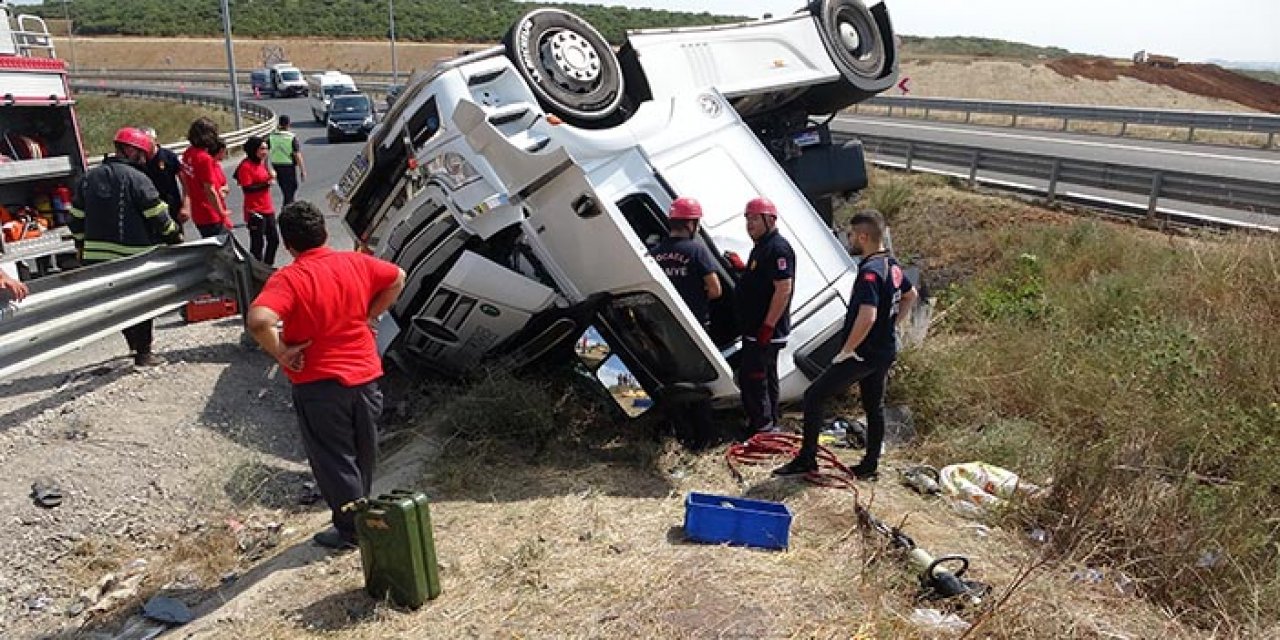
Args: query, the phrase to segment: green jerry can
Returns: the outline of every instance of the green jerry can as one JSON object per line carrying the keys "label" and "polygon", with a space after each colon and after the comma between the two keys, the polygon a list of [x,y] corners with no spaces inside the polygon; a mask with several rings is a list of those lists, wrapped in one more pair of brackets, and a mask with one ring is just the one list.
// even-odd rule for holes
{"label": "green jerry can", "polygon": [[389,596],[396,605],[417,609],[427,600],[437,598],[442,590],[433,538],[428,499],[424,493],[396,490],[362,502],[357,506],[356,527],[366,592],[378,600]]}

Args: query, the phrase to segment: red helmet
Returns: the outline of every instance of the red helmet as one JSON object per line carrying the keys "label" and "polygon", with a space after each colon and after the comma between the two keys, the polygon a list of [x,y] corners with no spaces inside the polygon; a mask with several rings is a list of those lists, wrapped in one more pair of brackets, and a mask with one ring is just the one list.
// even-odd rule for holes
{"label": "red helmet", "polygon": [[682,197],[676,199],[672,204],[669,211],[669,220],[700,220],[702,216],[702,209],[700,203],[695,199],[687,197]]}
{"label": "red helmet", "polygon": [[130,127],[126,127],[118,130],[115,135],[114,140],[115,143],[131,146],[142,151],[149,157],[154,153],[154,144],[148,135],[139,129]]}
{"label": "red helmet", "polygon": [[769,199],[762,197],[758,197],[749,201],[746,206],[744,215],[766,215],[776,217],[778,214],[776,206]]}

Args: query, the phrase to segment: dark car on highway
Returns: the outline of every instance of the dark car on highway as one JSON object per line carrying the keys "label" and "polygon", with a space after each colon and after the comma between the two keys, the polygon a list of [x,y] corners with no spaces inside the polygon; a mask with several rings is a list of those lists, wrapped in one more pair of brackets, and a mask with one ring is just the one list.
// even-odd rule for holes
{"label": "dark car on highway", "polygon": [[328,110],[327,125],[327,140],[331,142],[353,138],[366,140],[376,121],[372,100],[366,94],[346,94],[333,97]]}

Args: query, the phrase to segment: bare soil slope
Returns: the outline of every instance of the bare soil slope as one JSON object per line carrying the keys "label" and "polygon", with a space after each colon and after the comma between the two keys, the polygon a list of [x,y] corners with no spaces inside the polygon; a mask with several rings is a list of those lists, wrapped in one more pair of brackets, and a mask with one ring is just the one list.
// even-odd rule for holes
{"label": "bare soil slope", "polygon": [[1213,64],[1181,64],[1174,68],[1166,68],[1117,62],[1107,58],[1069,57],[1048,62],[1047,67],[1068,78],[1082,78],[1110,82],[1122,77],[1131,78],[1154,85],[1167,87],[1183,92],[1235,102],[1262,111],[1280,113],[1280,86],[1228,70]]}
{"label": "bare soil slope", "polygon": [[[900,75],[908,79],[908,88],[912,96],[1116,106],[1216,111],[1249,111],[1262,109],[1264,105],[1243,101],[1243,94],[1209,90],[1206,86],[1195,87],[1190,81],[1177,85],[1122,73],[1131,70],[1112,64],[1113,73],[1100,73],[1103,67],[1073,66],[1057,61],[1047,63],[1011,60],[977,60],[948,57],[907,59],[902,65]],[[1240,79],[1247,80],[1244,76],[1223,72]],[[1180,73],[1180,69],[1174,69],[1165,71]]]}

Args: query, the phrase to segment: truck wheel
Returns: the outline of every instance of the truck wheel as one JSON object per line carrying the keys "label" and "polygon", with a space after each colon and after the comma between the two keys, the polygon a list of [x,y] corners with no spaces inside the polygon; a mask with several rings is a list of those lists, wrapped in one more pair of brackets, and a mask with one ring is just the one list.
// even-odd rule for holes
{"label": "truck wheel", "polygon": [[889,58],[880,28],[875,18],[861,0],[824,0],[811,6],[818,21],[823,42],[837,67],[848,82],[860,88],[862,84],[880,79],[885,73]]}
{"label": "truck wheel", "polygon": [[506,53],[546,110],[577,126],[588,127],[601,124],[615,113],[624,95],[623,78],[619,63],[609,44],[589,23],[570,13],[555,9],[537,9],[527,13],[516,22],[503,38]]}

